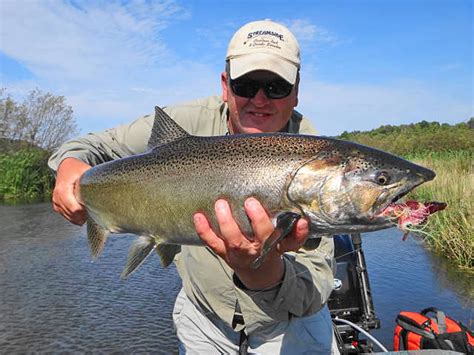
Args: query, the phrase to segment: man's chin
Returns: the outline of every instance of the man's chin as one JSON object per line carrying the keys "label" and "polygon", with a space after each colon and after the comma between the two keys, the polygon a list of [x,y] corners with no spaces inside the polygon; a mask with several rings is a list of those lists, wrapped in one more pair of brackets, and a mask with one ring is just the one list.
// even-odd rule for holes
{"label": "man's chin", "polygon": [[266,131],[259,128],[251,127],[244,127],[243,129],[243,133],[248,134],[252,134],[267,133],[271,133],[271,131]]}
{"label": "man's chin", "polygon": [[267,124],[272,121],[272,117],[266,122],[249,122],[248,124],[241,126],[243,134],[244,133],[250,134],[265,133],[273,133],[279,131],[278,127],[275,127],[270,124]]}

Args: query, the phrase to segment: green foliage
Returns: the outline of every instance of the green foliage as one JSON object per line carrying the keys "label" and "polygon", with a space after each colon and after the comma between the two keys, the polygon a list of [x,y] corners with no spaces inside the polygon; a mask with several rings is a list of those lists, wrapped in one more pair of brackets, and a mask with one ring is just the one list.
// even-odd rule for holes
{"label": "green foliage", "polygon": [[454,262],[457,266],[474,272],[474,189],[474,166],[473,159],[474,153],[470,151],[452,151],[413,155],[409,157],[414,162],[432,169],[437,173],[435,180],[422,185],[411,193],[407,198],[422,201],[435,201],[444,202],[448,205],[446,209],[431,216],[425,229],[428,235],[426,242],[429,247],[437,253]]}
{"label": "green foliage", "polygon": [[370,131],[364,132],[355,131],[342,133],[338,138],[356,142],[383,150],[395,154],[404,156],[423,153],[453,151],[474,151],[474,130],[470,121],[466,123],[460,123],[455,125],[443,124],[436,122],[421,121],[415,124],[395,126],[386,125]]}
{"label": "green foliage", "polygon": [[0,200],[26,200],[37,199],[50,195],[53,184],[53,177],[47,166],[47,161],[48,153],[42,150],[30,148],[14,152],[0,154]]}
{"label": "green foliage", "polygon": [[0,89],[0,200],[19,200],[23,201],[42,198],[51,194],[53,182],[53,177],[47,166],[48,155],[70,137],[76,134],[77,130],[72,108],[66,104],[65,96],[58,96],[36,89],[29,92],[22,102],[18,102],[9,95],[6,89]]}
{"label": "green foliage", "polygon": [[435,180],[424,184],[411,193],[407,198],[424,202],[429,201],[447,202],[447,209],[431,216],[423,231],[427,236],[425,240],[427,246],[437,253],[452,261],[455,265],[470,271],[474,271],[474,213],[474,169],[473,165],[474,147],[474,118],[470,118],[467,122],[454,125],[423,121],[415,124],[396,126],[386,125],[370,131],[364,132],[356,131],[343,133],[337,138],[356,142],[406,157],[410,160],[434,170],[437,175]]}

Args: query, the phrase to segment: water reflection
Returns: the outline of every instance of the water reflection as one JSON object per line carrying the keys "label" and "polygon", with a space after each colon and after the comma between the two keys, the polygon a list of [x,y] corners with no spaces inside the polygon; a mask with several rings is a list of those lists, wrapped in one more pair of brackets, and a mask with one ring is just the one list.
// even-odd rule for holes
{"label": "water reflection", "polygon": [[[102,256],[93,264],[90,259],[84,228],[73,226],[51,211],[50,204],[43,203],[23,206],[0,206],[0,287],[2,291],[0,302],[0,347],[3,353],[34,352],[84,352],[125,353],[148,352],[168,354],[176,352],[177,343],[171,320],[172,305],[181,285],[174,266],[162,270],[158,258],[149,258],[140,269],[124,282],[118,278],[126,262],[126,254],[133,237],[110,238]],[[401,310],[417,310],[430,306],[440,307],[448,314],[472,326],[472,276],[451,269],[424,249],[413,238],[403,243],[398,232],[390,230],[364,235],[363,242],[377,315],[381,320],[383,328],[374,333],[387,347],[391,348],[395,315]]]}
{"label": "water reflection", "polygon": [[[439,257],[429,252],[428,253],[433,271],[438,277],[438,282],[442,288],[448,288],[454,290],[456,294],[458,294],[465,307],[470,307],[472,308],[474,300],[474,273],[469,273],[453,266],[448,260]],[[471,329],[474,325],[474,319],[471,319]]]}

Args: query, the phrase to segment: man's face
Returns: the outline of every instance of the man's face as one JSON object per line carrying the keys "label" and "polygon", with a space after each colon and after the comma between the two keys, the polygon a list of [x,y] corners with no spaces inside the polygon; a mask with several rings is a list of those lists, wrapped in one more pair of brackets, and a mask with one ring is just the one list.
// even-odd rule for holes
{"label": "man's face", "polygon": [[[253,98],[247,98],[236,95],[229,86],[227,73],[223,72],[221,76],[222,94],[223,101],[228,103],[229,111],[229,127],[230,133],[266,133],[282,131],[286,126],[290,118],[294,108],[298,102],[298,81],[294,86],[290,94],[286,97],[279,99],[270,99],[265,95],[264,91],[261,87]],[[255,71],[245,75],[244,78],[260,81],[269,81],[273,79],[282,79],[274,73],[267,71]]]}

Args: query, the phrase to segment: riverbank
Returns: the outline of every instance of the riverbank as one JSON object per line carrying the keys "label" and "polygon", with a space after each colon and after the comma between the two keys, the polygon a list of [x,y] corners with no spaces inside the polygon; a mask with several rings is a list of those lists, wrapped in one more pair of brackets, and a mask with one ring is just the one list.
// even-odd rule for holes
{"label": "riverbank", "polygon": [[[436,179],[419,187],[408,198],[416,199],[422,201],[434,201],[445,202],[449,205],[447,209],[430,217],[429,221],[422,231],[427,246],[436,253],[448,259],[461,268],[474,272],[474,246],[473,227],[474,179],[473,156],[472,151],[455,151],[449,152],[421,153],[406,157],[410,160],[432,169],[437,173]],[[44,200],[49,200],[54,184],[54,178],[46,164],[48,155],[45,151],[26,149],[20,151],[0,154],[0,202],[24,202]]]}
{"label": "riverbank", "polygon": [[422,201],[432,201],[445,202],[449,205],[445,210],[431,216],[422,233],[425,237],[426,244],[436,253],[452,261],[458,266],[474,273],[474,237],[473,233],[474,227],[474,174],[473,153],[469,151],[455,151],[453,152],[441,152],[415,155],[408,159],[433,170],[438,174],[434,181],[424,184],[411,193],[408,197]]}

